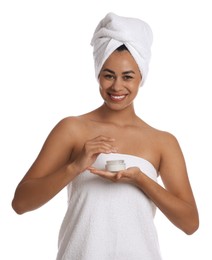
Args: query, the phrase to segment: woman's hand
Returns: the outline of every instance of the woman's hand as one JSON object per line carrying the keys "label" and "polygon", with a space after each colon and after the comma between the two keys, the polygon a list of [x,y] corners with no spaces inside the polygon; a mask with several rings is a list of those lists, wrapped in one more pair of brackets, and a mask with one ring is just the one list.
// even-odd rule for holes
{"label": "woman's hand", "polygon": [[100,153],[104,153],[106,154],[113,153],[117,152],[117,148],[113,146],[113,142],[116,140],[114,138],[103,136],[99,136],[95,138],[87,141],[84,145],[81,152],[74,162],[74,164],[78,172],[80,173],[87,169],[89,167],[96,161],[97,157]]}
{"label": "woman's hand", "polygon": [[140,169],[137,167],[131,167],[125,170],[122,170],[116,173],[110,172],[111,171],[101,170],[97,169],[93,167],[89,167],[88,170],[90,170],[91,173],[98,175],[106,179],[110,180],[114,182],[123,182],[135,184],[137,183],[137,179],[138,177],[141,173]]}

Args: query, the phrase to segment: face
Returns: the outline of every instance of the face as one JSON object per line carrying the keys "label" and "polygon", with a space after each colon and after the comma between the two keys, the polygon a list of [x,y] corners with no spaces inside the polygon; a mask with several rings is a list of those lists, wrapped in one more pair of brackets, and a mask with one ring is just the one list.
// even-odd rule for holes
{"label": "face", "polygon": [[122,51],[116,51],[111,54],[104,64],[100,72],[99,78],[100,90],[101,95],[105,102],[107,106],[114,110],[120,110],[132,105],[133,101],[137,94],[141,81],[141,74],[139,70],[138,66],[131,54],[126,50]]}

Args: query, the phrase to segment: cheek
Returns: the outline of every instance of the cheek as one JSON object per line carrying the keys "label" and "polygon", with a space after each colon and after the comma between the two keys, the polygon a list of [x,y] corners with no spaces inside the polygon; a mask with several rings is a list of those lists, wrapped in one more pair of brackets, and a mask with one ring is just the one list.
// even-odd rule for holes
{"label": "cheek", "polygon": [[105,95],[105,91],[101,84],[99,82],[99,92],[102,97],[106,96]]}
{"label": "cheek", "polygon": [[111,83],[109,81],[103,80],[99,80],[99,88],[103,91],[108,89],[109,87],[110,89]]}

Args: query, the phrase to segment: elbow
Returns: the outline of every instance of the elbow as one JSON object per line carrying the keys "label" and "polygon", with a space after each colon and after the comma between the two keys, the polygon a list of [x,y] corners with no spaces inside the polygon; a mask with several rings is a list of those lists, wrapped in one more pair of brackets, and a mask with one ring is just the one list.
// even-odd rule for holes
{"label": "elbow", "polygon": [[12,201],[12,207],[15,212],[19,215],[21,215],[25,213],[26,211],[26,209],[25,211],[23,206],[22,206],[20,202],[16,201],[15,197]]}
{"label": "elbow", "polygon": [[193,234],[198,230],[199,226],[199,218],[197,215],[195,218],[194,216],[192,220],[191,218],[189,222],[183,230],[187,235],[191,235]]}
{"label": "elbow", "polygon": [[191,235],[195,233],[198,229],[199,227],[199,223],[196,224],[191,226],[185,230],[184,231],[187,235]]}
{"label": "elbow", "polygon": [[11,203],[12,209],[19,215],[21,215],[29,211],[30,210],[29,205],[30,207],[30,202],[29,200],[30,196],[26,193],[17,188],[15,192],[14,196]]}

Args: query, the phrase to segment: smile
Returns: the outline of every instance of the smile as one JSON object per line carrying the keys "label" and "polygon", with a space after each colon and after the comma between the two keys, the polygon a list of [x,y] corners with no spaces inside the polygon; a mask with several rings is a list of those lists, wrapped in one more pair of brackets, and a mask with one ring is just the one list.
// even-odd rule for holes
{"label": "smile", "polygon": [[121,100],[125,99],[126,95],[114,95],[110,94],[109,97],[110,95],[111,100],[116,101],[123,101]]}

